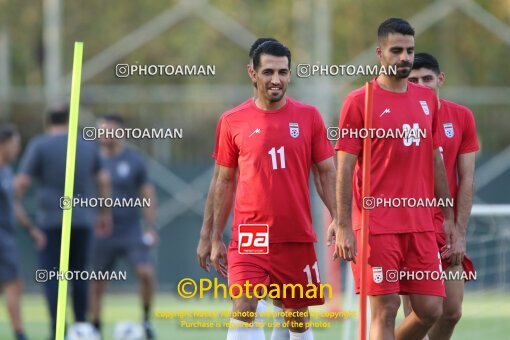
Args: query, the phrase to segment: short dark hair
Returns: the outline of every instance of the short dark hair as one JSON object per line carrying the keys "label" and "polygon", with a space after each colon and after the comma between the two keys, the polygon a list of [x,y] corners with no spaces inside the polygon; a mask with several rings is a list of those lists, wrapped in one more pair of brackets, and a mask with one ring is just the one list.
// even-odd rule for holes
{"label": "short dark hair", "polygon": [[12,138],[17,135],[18,135],[18,131],[14,125],[9,124],[7,125],[0,126],[0,144],[3,144],[7,142]]}
{"label": "short dark hair", "polygon": [[253,56],[253,68],[256,70],[260,65],[261,55],[266,54],[279,57],[287,57],[288,61],[288,66],[290,70],[291,64],[291,53],[289,49],[285,46],[279,42],[275,41],[268,41],[263,43],[255,49]]}
{"label": "short dark hair", "polygon": [[377,33],[379,41],[385,38],[390,34],[398,33],[404,35],[409,35],[414,36],[415,32],[412,26],[406,20],[399,18],[389,18],[380,24]]}
{"label": "short dark hair", "polygon": [[125,122],[124,120],[119,114],[115,113],[108,113],[110,114],[106,114],[100,117],[100,120],[104,120],[104,121],[117,123],[118,125],[123,126]]}
{"label": "short dark hair", "polygon": [[249,58],[252,59],[255,51],[260,45],[266,42],[270,41],[277,42],[277,40],[273,38],[257,38],[251,46],[249,52]]}
{"label": "short dark hair", "polygon": [[428,69],[432,71],[437,75],[441,72],[439,64],[436,58],[432,55],[431,54],[422,52],[423,53],[419,53],[415,54],[414,61],[412,69],[417,70],[423,68],[424,68]]}
{"label": "short dark hair", "polygon": [[69,108],[67,107],[63,107],[59,108],[53,109],[48,112],[48,121],[50,125],[58,125],[67,124],[69,120]]}

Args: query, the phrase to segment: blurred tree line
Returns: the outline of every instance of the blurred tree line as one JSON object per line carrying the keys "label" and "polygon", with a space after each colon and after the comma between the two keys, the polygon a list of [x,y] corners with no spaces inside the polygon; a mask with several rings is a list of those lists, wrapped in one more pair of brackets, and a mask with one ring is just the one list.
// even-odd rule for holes
{"label": "blurred tree line", "polygon": [[[215,87],[223,85],[240,86],[243,97],[224,92],[209,103],[204,102],[164,101],[154,103],[126,101],[96,102],[84,103],[89,110],[97,114],[116,111],[125,115],[132,126],[170,126],[184,129],[184,140],[172,142],[163,148],[149,141],[137,142],[142,149],[166,162],[200,163],[206,161],[211,150],[215,124],[220,113],[251,96],[251,89],[246,74],[247,48],[251,42],[246,42],[244,46],[235,43],[195,14],[191,14],[163,33],[140,48],[121,59],[116,63],[165,64],[216,64],[216,75],[212,77],[132,77],[123,79],[115,77],[114,65],[84,83],[82,93],[86,93],[87,86],[100,85],[187,85],[186,90],[192,98],[196,90],[190,85]],[[445,88],[463,86],[488,86],[509,88],[510,69],[507,65],[510,46],[460,11],[455,10],[424,32],[418,32],[416,50],[429,52],[437,56],[448,77]],[[85,45],[85,62],[128,34],[181,1],[110,0],[68,1],[62,0],[62,74],[68,74],[72,67],[73,41],[83,41]],[[212,0],[208,2],[245,27],[257,37],[275,37],[292,49],[294,66],[300,62],[314,62],[314,48],[317,37],[314,31],[316,2],[312,0],[290,0],[272,1],[250,0]],[[428,0],[406,1],[363,1],[329,0],[330,64],[346,64],[373,44],[376,39],[376,29],[380,22],[389,17],[411,18],[433,2]],[[0,29],[7,30],[10,38],[9,62],[11,87],[16,88],[43,86],[43,1],[28,1],[0,0]],[[505,119],[510,105],[469,105],[475,114],[485,151],[494,153],[510,144],[510,120]],[[25,103],[12,103],[0,117],[1,121],[13,121],[20,126],[25,140],[43,129],[42,118],[49,103],[29,101]],[[476,3],[506,24],[510,26],[510,2],[505,0],[476,0]],[[335,124],[343,97],[347,91],[362,84],[367,78],[361,77],[346,89],[338,89],[333,100],[334,112],[326,113],[328,124]]]}

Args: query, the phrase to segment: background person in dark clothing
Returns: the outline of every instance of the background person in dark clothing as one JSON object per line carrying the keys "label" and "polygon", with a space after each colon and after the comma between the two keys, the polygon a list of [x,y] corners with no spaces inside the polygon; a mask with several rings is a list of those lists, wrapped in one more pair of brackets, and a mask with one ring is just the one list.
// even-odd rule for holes
{"label": "background person in dark clothing", "polygon": [[[34,180],[38,183],[37,194],[38,205],[37,212],[37,224],[43,231],[46,236],[47,244],[39,253],[40,269],[50,271],[54,271],[59,269],[62,223],[62,210],[60,206],[60,199],[64,194],[68,123],[69,114],[67,109],[60,109],[50,112],[48,132],[31,140],[23,156],[15,185],[16,194],[20,199]],[[73,207],[69,265],[69,271],[81,271],[86,270],[90,256],[90,246],[92,238],[92,228],[95,220],[98,234],[107,234],[111,228],[111,213],[106,209],[96,210],[91,208],[79,207]],[[109,197],[109,179],[107,173],[102,169],[98,146],[92,142],[83,140],[80,134],[77,143],[74,185],[74,197],[89,198],[96,196]],[[88,282],[75,278],[72,282],[72,299],[75,318],[75,322],[85,322],[86,318],[88,295]],[[56,321],[58,286],[58,281],[55,279],[44,282],[45,293],[52,322],[52,335],[55,331]]]}

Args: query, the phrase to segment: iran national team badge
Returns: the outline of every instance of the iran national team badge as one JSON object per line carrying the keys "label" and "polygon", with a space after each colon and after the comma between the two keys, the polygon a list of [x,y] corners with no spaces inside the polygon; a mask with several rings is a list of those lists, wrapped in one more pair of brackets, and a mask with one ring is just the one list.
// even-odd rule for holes
{"label": "iran national team badge", "polygon": [[419,101],[421,105],[422,109],[425,114],[425,115],[429,115],[430,112],[426,101]]}
{"label": "iran national team badge", "polygon": [[445,123],[444,125],[443,123],[444,130],[446,137],[451,138],[455,137],[454,136],[454,132],[453,125],[452,123]]}
{"label": "iran national team badge", "polygon": [[298,123],[289,123],[289,125],[290,133],[291,137],[296,138],[299,136],[299,127]]}
{"label": "iran national team badge", "polygon": [[383,280],[383,274],[382,267],[373,267],[373,281],[378,284],[382,282]]}
{"label": "iran national team badge", "polygon": [[238,229],[238,250],[239,254],[269,254],[269,226],[266,224],[239,224]]}

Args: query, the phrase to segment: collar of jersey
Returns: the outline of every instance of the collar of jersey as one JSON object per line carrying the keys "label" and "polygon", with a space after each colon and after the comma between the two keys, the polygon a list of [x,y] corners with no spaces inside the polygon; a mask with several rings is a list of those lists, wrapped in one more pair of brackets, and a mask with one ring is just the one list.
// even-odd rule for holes
{"label": "collar of jersey", "polygon": [[284,111],[288,107],[289,103],[289,97],[286,96],[286,101],[284,105],[280,108],[275,110],[264,110],[260,108],[255,104],[255,100],[254,99],[251,103],[252,108],[253,108],[257,111],[266,114],[271,114],[278,113]]}

